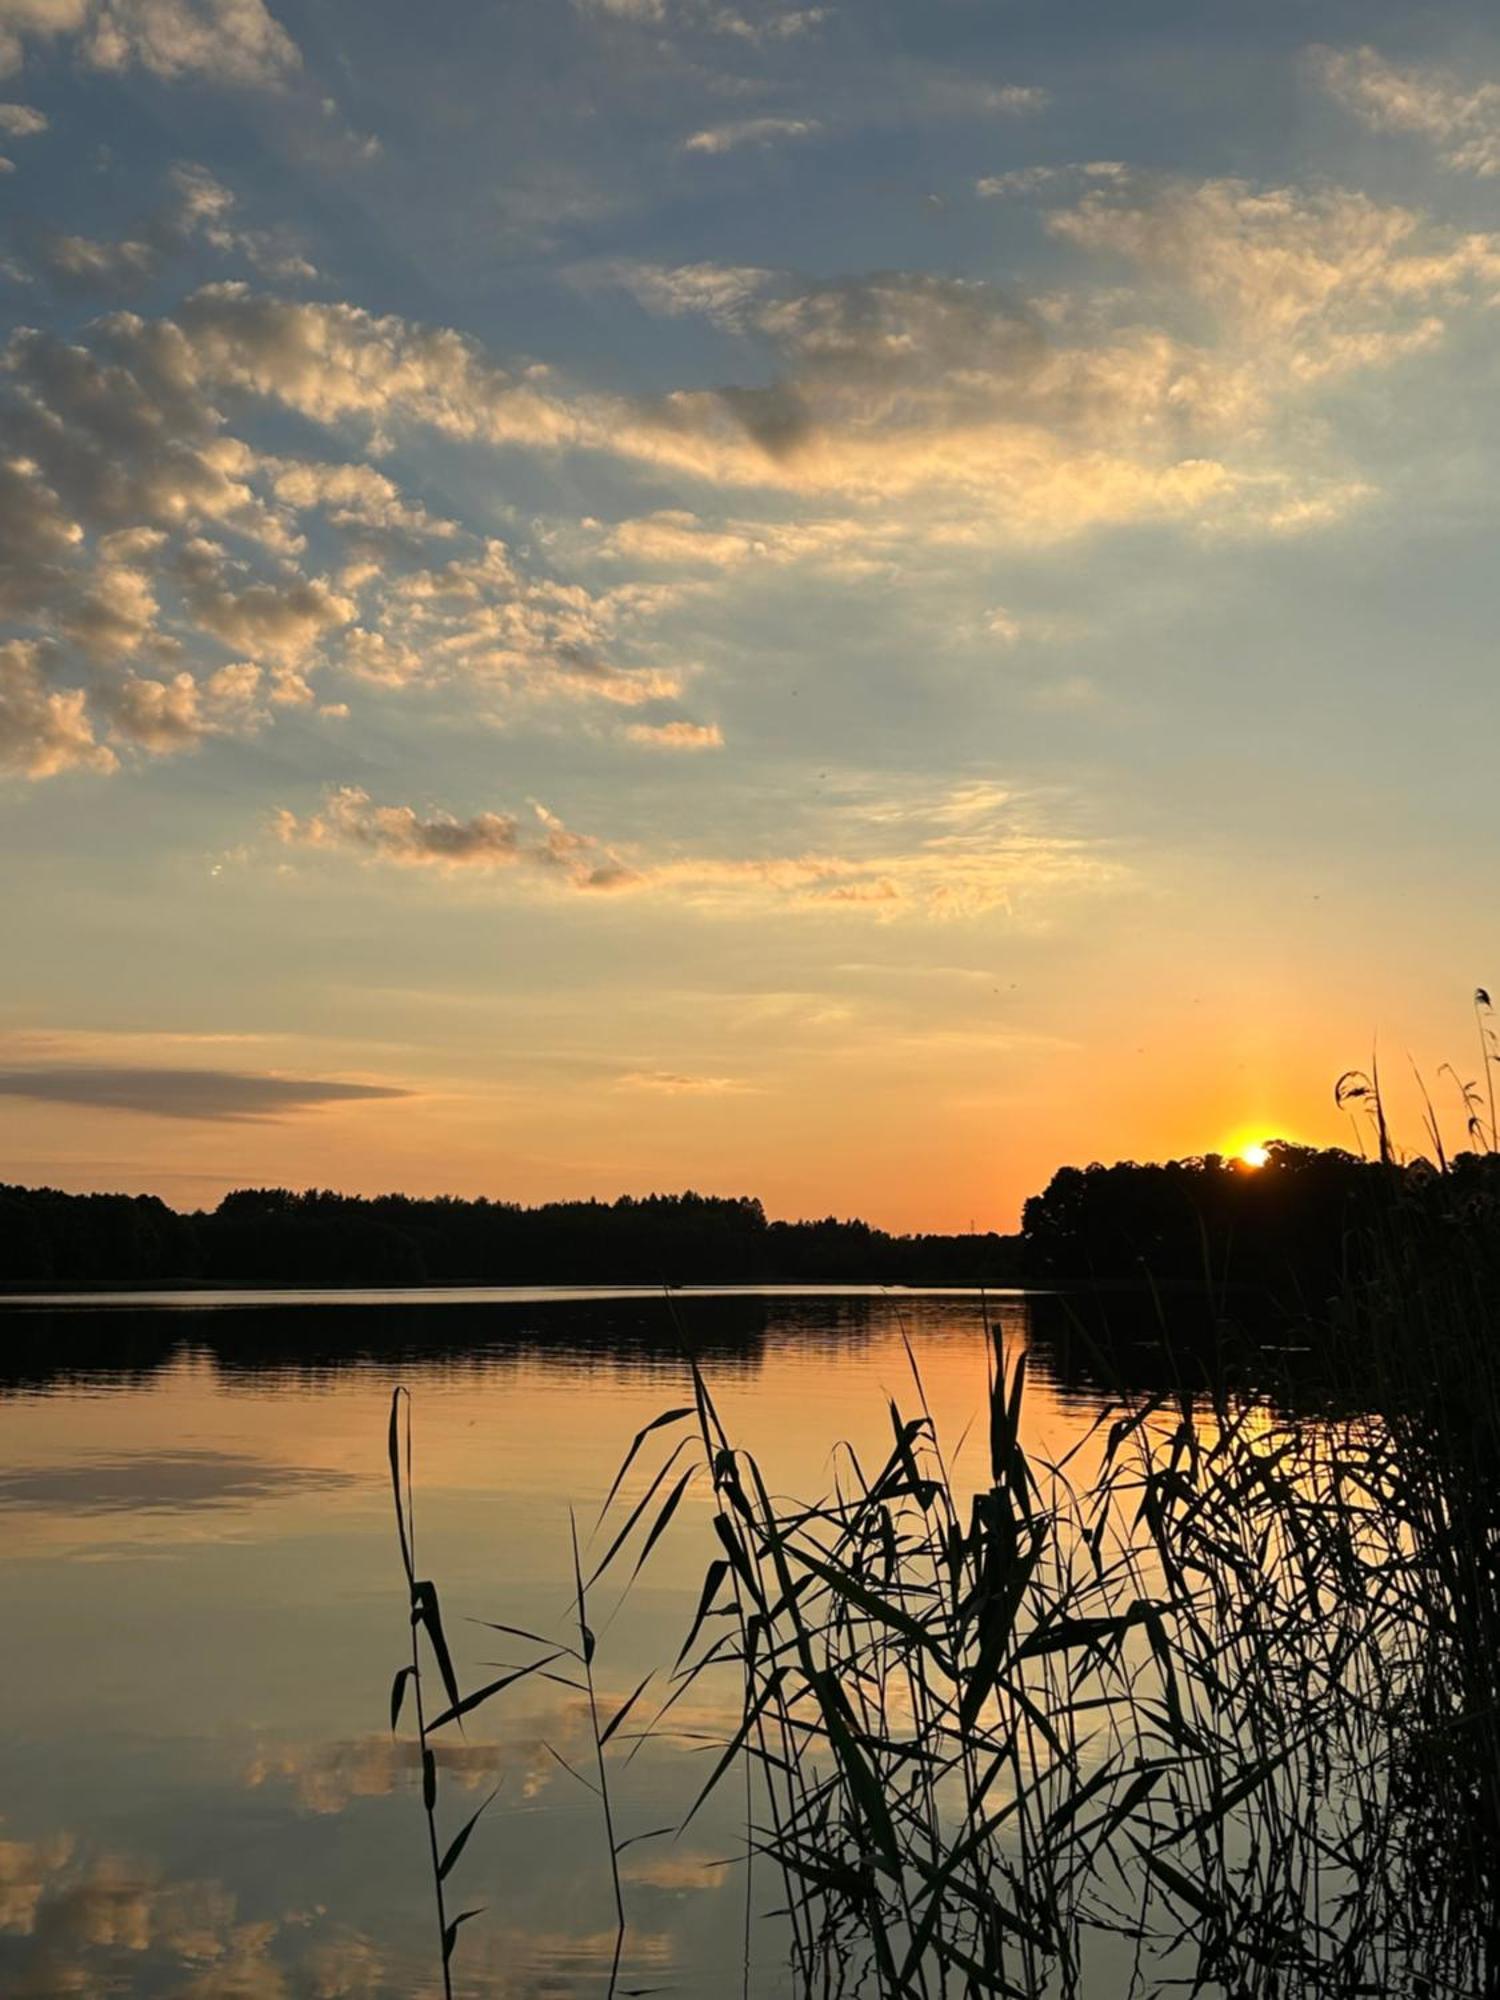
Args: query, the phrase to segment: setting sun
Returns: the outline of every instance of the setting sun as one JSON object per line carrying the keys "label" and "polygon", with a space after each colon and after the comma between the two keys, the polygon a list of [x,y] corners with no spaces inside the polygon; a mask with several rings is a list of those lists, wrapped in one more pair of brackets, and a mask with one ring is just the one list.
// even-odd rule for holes
{"label": "setting sun", "polygon": [[1262,1168],[1268,1163],[1270,1156],[1267,1146],[1259,1142],[1253,1142],[1246,1145],[1240,1150],[1239,1158],[1244,1165],[1256,1169]]}

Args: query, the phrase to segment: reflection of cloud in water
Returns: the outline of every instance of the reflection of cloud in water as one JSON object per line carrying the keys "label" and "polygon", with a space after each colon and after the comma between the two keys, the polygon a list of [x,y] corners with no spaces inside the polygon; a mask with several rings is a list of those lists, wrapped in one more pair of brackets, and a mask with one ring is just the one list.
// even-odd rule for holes
{"label": "reflection of cloud in water", "polygon": [[[612,1928],[583,1936],[506,1926],[478,1938],[464,1963],[464,1976],[469,1985],[488,2000],[573,2000],[573,1996],[605,1996],[616,1947],[616,1934]],[[617,1992],[640,1990],[643,1974],[649,1975],[649,1988],[656,1993],[687,1990],[672,1976],[677,1960],[677,1945],[671,1934],[631,1928],[628,1933]]]}
{"label": "reflection of cloud in water", "polygon": [[692,1852],[667,1852],[648,1858],[635,1859],[622,1864],[622,1878],[630,1884],[671,1893],[691,1893],[716,1890],[724,1883],[728,1870],[737,1865],[735,1858]]}
{"label": "reflection of cloud in water", "polygon": [[53,1466],[23,1466],[0,1472],[0,1505],[69,1513],[167,1511],[226,1504],[284,1493],[323,1489],[350,1483],[350,1475],[331,1470],[283,1465],[245,1455],[182,1450]]}
{"label": "reflection of cloud in water", "polygon": [[368,1941],[352,1933],[328,1932],[305,1946],[296,1934],[309,1920],[300,1916],[242,1921],[234,1894],[217,1880],[173,1880],[150,1863],[116,1853],[82,1855],[73,1837],[58,1835],[34,1841],[0,1841],[0,1933],[7,1941],[0,1967],[5,1992],[16,2000],[47,2000],[107,1993],[173,1994],[175,2000],[286,2000],[292,1993],[313,2000],[366,2000],[383,1989],[381,1956]]}
{"label": "reflection of cloud in water", "polygon": [[[433,1740],[434,1755],[442,1776],[467,1791],[503,1787],[497,1810],[533,1801],[555,1784],[572,1784],[551,1751],[557,1751],[576,1767],[594,1755],[586,1701],[572,1696],[517,1718],[503,1741],[476,1741],[441,1732]],[[303,1809],[320,1814],[339,1814],[355,1799],[383,1797],[400,1788],[416,1788],[420,1774],[420,1749],[414,1736],[378,1732],[346,1740],[259,1742],[243,1774],[252,1790],[276,1783],[289,1784]],[[740,1710],[728,1702],[678,1702],[666,1725],[647,1747],[647,1755],[671,1755],[726,1743],[739,1723]],[[605,1688],[599,1692],[600,1714],[614,1713],[630,1691]],[[636,1735],[627,1728],[616,1740],[618,1748],[635,1747]]]}
{"label": "reflection of cloud in water", "polygon": [[[246,1769],[245,1781],[253,1790],[277,1781],[291,1785],[303,1809],[320,1814],[340,1813],[355,1799],[381,1797],[401,1788],[416,1788],[420,1775],[420,1750],[415,1738],[375,1734],[334,1742],[261,1744]],[[562,1773],[537,1734],[506,1742],[436,1741],[432,1747],[441,1776],[469,1792],[503,1785],[514,1800],[535,1798]],[[547,1738],[567,1756],[577,1746],[579,1732],[571,1715],[552,1716]]]}

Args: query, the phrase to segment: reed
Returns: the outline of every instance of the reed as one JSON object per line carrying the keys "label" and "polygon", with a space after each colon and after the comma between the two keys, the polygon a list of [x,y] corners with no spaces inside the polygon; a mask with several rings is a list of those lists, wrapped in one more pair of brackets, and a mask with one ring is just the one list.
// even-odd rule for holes
{"label": "reed", "polygon": [[[747,1850],[780,1874],[785,1943],[797,1994],[1084,2000],[1186,1991],[1246,2000],[1471,1997],[1500,1991],[1500,1215],[1445,1156],[1419,1173],[1400,1166],[1373,1081],[1373,1114],[1391,1189],[1351,1281],[1315,1333],[1319,1360],[1310,1383],[1239,1374],[1225,1359],[1148,1396],[1120,1383],[1113,1408],[1056,1464],[1025,1448],[1026,1359],[986,1326],[990,1370],[983,1472],[966,1481],[934,1422],[910,1342],[910,1398],[889,1408],[890,1444],[878,1465],[840,1447],[828,1491],[796,1500],[774,1495],[758,1458],[730,1435],[704,1372],[683,1341],[688,1397],[635,1436],[599,1514],[606,1550],[588,1577],[573,1534],[576,1647],[523,1632],[539,1656],[424,1725],[416,1651],[412,1666],[445,1979],[456,1925],[446,1921],[427,1736],[532,1672],[545,1672],[586,1695],[600,1800],[621,1942],[627,1928],[609,1763],[652,1678],[601,1722],[587,1595],[608,1577],[637,1578],[695,1488],[706,1500],[712,1542],[691,1621],[655,1712],[631,1747],[673,1728],[673,1710],[701,1683],[733,1686],[738,1716],[681,1819],[685,1827],[738,1771],[750,1800]],[[392,1462],[413,1622],[449,1682],[435,1592],[415,1579],[392,1409]],[[1494,1136],[1487,1087],[1465,1093],[1472,1138]]]}

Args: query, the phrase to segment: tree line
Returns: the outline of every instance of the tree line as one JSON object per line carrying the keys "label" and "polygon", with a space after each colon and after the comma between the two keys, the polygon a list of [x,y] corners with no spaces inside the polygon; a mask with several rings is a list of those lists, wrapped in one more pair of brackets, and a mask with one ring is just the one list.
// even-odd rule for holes
{"label": "tree line", "polygon": [[1350,1260],[1393,1200],[1439,1223],[1458,1220],[1493,1236],[1500,1209],[1500,1159],[1463,1154],[1440,1176],[1420,1162],[1400,1169],[1344,1152],[1277,1142],[1260,1168],[1214,1154],[1159,1164],[1130,1162],[1062,1169],[1025,1205],[1020,1232],[897,1235],[857,1219],[770,1220],[756,1198],[682,1194],[526,1205],[487,1199],[348,1196],[324,1190],[248,1189],[229,1193],[214,1210],[181,1214],[153,1195],[83,1194],[0,1185],[0,1283],[431,1285],[886,1282],[985,1285],[1073,1282],[1229,1283],[1322,1294],[1349,1275]]}

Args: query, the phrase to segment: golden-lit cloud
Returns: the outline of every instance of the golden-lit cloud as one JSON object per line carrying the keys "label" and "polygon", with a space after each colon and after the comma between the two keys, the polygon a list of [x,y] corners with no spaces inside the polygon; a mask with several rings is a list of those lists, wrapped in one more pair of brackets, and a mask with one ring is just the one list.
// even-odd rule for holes
{"label": "golden-lit cloud", "polygon": [[268,88],[284,82],[301,64],[296,45],[260,0],[0,0],[0,74],[19,67],[29,43],[44,45],[55,38],[69,38],[86,67],[111,74],[139,67],[167,82],[195,77],[243,87]]}
{"label": "golden-lit cloud", "polygon": [[[1114,523],[1172,521],[1217,534],[1303,535],[1343,518],[1373,491],[1356,471],[1312,458],[1285,428],[1302,399],[1353,374],[1392,367],[1441,343],[1453,318],[1500,295],[1500,248],[1491,236],[1440,229],[1415,212],[1352,193],[1105,173],[1095,167],[1077,198],[1049,213],[1051,234],[1101,265],[1134,270],[1136,290],[1095,296],[1086,285],[1033,301],[979,281],[905,272],[823,281],[738,265],[602,265],[587,281],[627,287],[647,310],[695,318],[763,347],[767,379],[634,398],[583,390],[534,365],[504,366],[463,334],[344,304],[267,297],[238,282],[201,286],[167,319],[109,313],[75,342],[23,329],[9,343],[0,476],[0,606],[33,630],[7,658],[6,763],[31,776],[113,768],[121,748],[160,756],[263,727],[275,709],[315,704],[315,674],[335,670],[372,691],[483,689],[494,725],[556,700],[633,708],[678,697],[690,669],[656,634],[692,594],[755,564],[804,568],[838,584],[895,573],[909,556],[1051,541]],[[490,449],[602,456],[724,496],[759,488],[783,513],[672,505],[554,533],[545,548],[678,577],[597,587],[430,509],[369,460],[265,454],[227,425],[223,397],[257,399],[379,451],[400,431],[423,430]],[[180,169],[167,218],[144,242],[239,239],[231,196],[210,173]],[[711,747],[712,725],[643,715],[621,733],[638,746]],[[49,255],[104,277],[111,257],[142,265],[133,248],[52,239]],[[306,560],[310,535],[336,535],[338,564],[324,572]],[[208,643],[230,657],[212,665],[178,657]],[[1179,328],[1184,305],[1208,320],[1192,339]],[[848,897],[890,898],[871,884]]]}
{"label": "golden-lit cloud", "polygon": [[518,815],[485,811],[466,818],[377,803],[357,787],[332,792],[319,812],[301,818],[283,809],[274,820],[274,833],[287,846],[350,852],[370,860],[455,873],[523,871],[533,879],[568,887],[653,897],[704,910],[751,912],[769,907],[869,913],[884,919],[907,915],[961,918],[996,912],[1037,917],[1066,895],[1118,890],[1131,879],[1126,863],[1100,842],[1049,830],[1033,804],[998,786],[975,783],[934,799],[863,800],[829,816],[828,829],[842,831],[852,847],[750,856],[652,851],[573,832],[543,806],[532,806],[543,832],[529,837]]}
{"label": "golden-lit cloud", "polygon": [[51,687],[42,672],[38,647],[27,642],[16,640],[0,643],[0,768],[37,780],[72,770],[106,772],[114,769],[118,760],[108,747],[96,741],[82,690]]}
{"label": "golden-lit cloud", "polygon": [[1446,167],[1487,179],[1500,173],[1500,83],[1490,80],[1475,81],[1438,66],[1393,64],[1369,45],[1343,50],[1320,47],[1309,52],[1312,71],[1327,92],[1373,130],[1414,134],[1432,142]]}
{"label": "golden-lit cloud", "polygon": [[627,725],[624,733],[628,740],[644,747],[669,751],[693,753],[722,747],[724,742],[722,731],[716,724],[701,724],[682,719],[654,723],[636,723]]}
{"label": "golden-lit cloud", "polygon": [[440,811],[422,815],[410,806],[380,805],[358,787],[343,787],[331,793],[320,812],[301,818],[283,809],[274,821],[277,837],[286,845],[316,848],[343,848],[398,865],[458,870],[530,868],[579,889],[614,889],[633,879],[629,868],[597,840],[571,831],[541,805],[532,809],[540,830],[530,835],[517,815],[484,811],[464,820]]}

